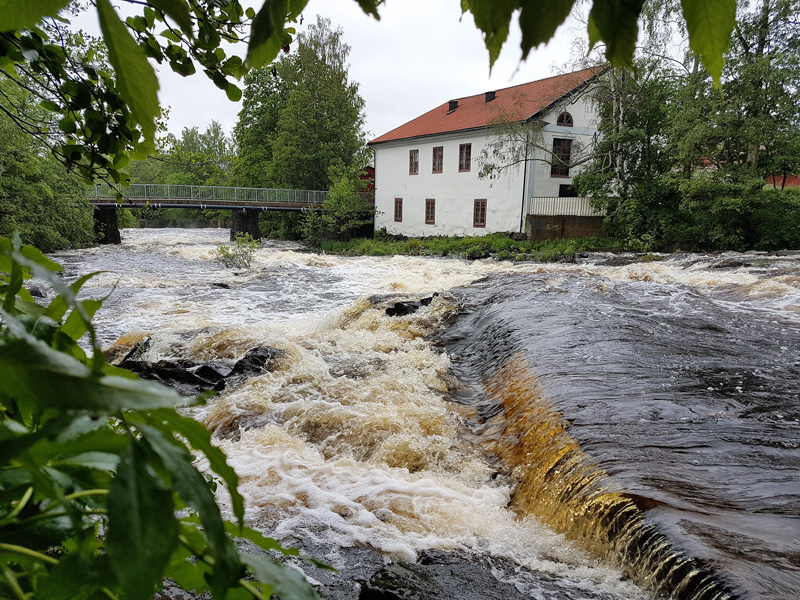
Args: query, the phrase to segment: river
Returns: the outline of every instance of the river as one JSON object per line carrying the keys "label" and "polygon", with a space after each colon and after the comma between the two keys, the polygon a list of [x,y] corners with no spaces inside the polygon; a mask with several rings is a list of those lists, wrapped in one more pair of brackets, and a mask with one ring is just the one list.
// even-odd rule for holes
{"label": "river", "polygon": [[[123,244],[55,254],[70,279],[99,270],[84,288],[91,297],[109,296],[94,321],[111,358],[121,356],[138,341],[151,338],[146,360],[177,359],[231,363],[253,347],[267,345],[284,351],[275,368],[226,391],[190,413],[207,425],[240,476],[249,525],[322,556],[344,574],[388,561],[412,563],[427,550],[457,551],[489,565],[498,578],[529,598],[639,599],[658,593],[681,598],[795,599],[800,581],[800,253],[696,255],[684,253],[646,264],[607,254],[591,254],[573,264],[539,264],[415,257],[338,257],[308,253],[289,243],[265,242],[248,271],[224,269],[213,260],[213,248],[227,240],[228,230],[123,230]],[[324,598],[357,598],[359,584],[317,580]],[[407,316],[387,316],[387,306],[432,295],[432,303]]]}

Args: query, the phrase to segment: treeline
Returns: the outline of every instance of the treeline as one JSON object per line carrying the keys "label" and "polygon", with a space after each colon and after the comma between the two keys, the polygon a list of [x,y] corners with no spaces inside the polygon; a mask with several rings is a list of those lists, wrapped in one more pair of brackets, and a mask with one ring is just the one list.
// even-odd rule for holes
{"label": "treeline", "polygon": [[798,0],[759,0],[741,5],[719,88],[691,51],[680,61],[670,57],[669,46],[675,37],[667,12],[653,16],[652,27],[643,29],[645,37],[633,71],[610,69],[601,80],[596,93],[600,114],[600,138],[593,151],[593,159],[574,182],[579,191],[607,210],[606,233],[644,251],[652,249],[771,249],[800,247],[800,190],[783,189],[788,177],[800,173],[800,28]]}
{"label": "treeline", "polygon": [[[244,79],[243,104],[232,136],[227,136],[216,120],[202,133],[197,127],[183,129],[180,138],[169,134],[161,140],[162,149],[158,156],[130,165],[131,183],[157,183],[316,190],[331,190],[331,197],[322,210],[304,215],[282,212],[262,213],[259,218],[263,236],[295,239],[304,238],[314,244],[323,238],[346,239],[361,226],[372,223],[371,203],[364,193],[360,175],[369,161],[364,129],[364,102],[358,91],[358,84],[348,80],[347,63],[350,47],[342,41],[342,29],[332,28],[330,20],[319,18],[298,36],[291,53],[284,54],[270,66],[251,71]],[[215,225],[230,218],[230,211],[208,210],[159,209],[134,212],[134,217],[143,218],[155,226]]]}
{"label": "treeline", "polygon": [[[126,165],[131,183],[285,188],[331,191],[330,200],[321,209],[304,215],[282,212],[262,213],[259,218],[263,236],[306,240],[315,245],[322,239],[348,239],[364,225],[371,225],[373,209],[361,175],[369,160],[364,129],[364,102],[358,91],[358,84],[348,79],[347,64],[350,47],[343,42],[343,30],[331,27],[331,21],[319,17],[293,43],[292,50],[267,67],[253,70],[245,77],[242,110],[231,136],[214,120],[204,131],[197,127],[184,128],[179,137],[162,130],[158,154]],[[0,235],[9,236],[19,230],[22,241],[46,251],[94,244],[92,206],[84,199],[85,185],[79,174],[69,173],[38,136],[25,129],[28,122],[46,123],[53,136],[65,125],[48,114],[29,91],[6,83],[0,97],[0,176]],[[230,210],[147,209],[119,210],[120,227],[136,226],[139,219],[154,227],[227,226],[231,217]],[[97,40],[77,35],[72,41],[77,56],[91,54],[93,62],[105,65],[105,50]],[[169,116],[165,110],[161,123]]]}
{"label": "treeline", "polygon": [[[10,237],[17,230],[23,242],[37,247],[47,252],[65,248],[87,246],[94,242],[92,207],[84,198],[85,185],[77,174],[69,172],[36,137],[29,134],[19,127],[5,110],[0,110],[0,236]],[[32,101],[30,95],[0,79],[0,99],[5,105],[26,106],[28,110],[45,112]]]}

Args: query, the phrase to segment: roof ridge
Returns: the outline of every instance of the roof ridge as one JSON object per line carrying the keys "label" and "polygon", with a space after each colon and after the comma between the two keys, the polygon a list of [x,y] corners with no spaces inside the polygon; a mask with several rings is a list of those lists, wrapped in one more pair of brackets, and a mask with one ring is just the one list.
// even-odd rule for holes
{"label": "roof ridge", "polygon": [[[605,65],[597,65],[599,66],[587,67],[566,73],[552,75],[538,79],[501,88],[497,88],[486,90],[487,91],[492,91],[497,92],[506,91],[511,89],[528,85],[548,80],[575,74],[596,69],[599,71],[605,70]],[[484,94],[486,92],[479,92],[479,93],[451,99],[455,100],[460,100],[470,98]]]}

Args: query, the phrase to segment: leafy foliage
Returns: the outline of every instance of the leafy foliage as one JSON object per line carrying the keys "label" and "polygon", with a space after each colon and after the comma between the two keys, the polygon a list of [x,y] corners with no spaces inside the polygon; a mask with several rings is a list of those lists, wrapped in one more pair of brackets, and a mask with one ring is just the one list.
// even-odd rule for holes
{"label": "leafy foliage", "polygon": [[[230,533],[248,538],[263,549],[298,555],[256,532],[243,527],[244,503],[237,489],[238,478],[202,425],[175,412],[175,407],[185,401],[166,387],[137,379],[133,374],[105,363],[90,318],[103,302],[76,298],[88,275],[68,286],[54,273],[60,268],[31,246],[23,246],[18,239],[0,238],[0,379],[0,537],[0,597],[59,600],[107,597],[146,600],[162,585],[163,577],[170,577],[187,590],[210,591],[214,598],[224,598],[229,590],[237,589],[237,597],[268,598],[274,590],[283,598],[310,599],[318,597],[299,572],[265,555],[248,556],[238,551]],[[212,469],[226,485],[237,524],[224,524],[211,487],[193,463],[198,452],[206,456]],[[35,302],[23,283],[32,276],[48,282],[57,294],[46,307]],[[94,352],[89,357],[77,342],[87,332]]]}
{"label": "leafy foliage", "polygon": [[254,254],[260,248],[261,244],[259,240],[255,240],[247,233],[236,234],[233,246],[223,245],[216,248],[213,252],[215,260],[223,266],[229,268],[250,268]]}
{"label": "leafy foliage", "polygon": [[359,177],[360,171],[353,172],[340,163],[332,166],[330,170],[333,182],[328,195],[320,209],[307,212],[301,224],[301,231],[306,242],[318,247],[324,240],[333,239],[348,241],[358,228],[373,222],[374,205],[367,193],[363,191],[363,182]]}
{"label": "leafy foliage", "polygon": [[[34,138],[26,135],[16,127],[6,115],[0,112],[0,181],[0,235],[10,236],[15,230],[19,232],[22,240],[46,252],[64,248],[87,246],[94,242],[94,234],[91,205],[83,197],[84,185],[80,178],[70,173],[41,147]],[[18,105],[32,102],[29,95],[12,89],[4,82],[0,80],[0,89]],[[0,96],[0,106],[4,106],[8,101]]]}
{"label": "leafy foliage", "polygon": [[[800,219],[792,193],[768,194],[762,189],[767,181],[785,181],[785,176],[800,168],[800,111],[796,91],[800,85],[800,25],[795,17],[800,11],[798,0],[761,0],[741,6],[720,90],[695,53],[688,51],[683,64],[665,63],[661,56],[637,57],[635,73],[613,69],[596,89],[601,136],[593,163],[574,180],[578,189],[610,213],[605,225],[607,233],[646,250],[658,247],[717,249],[774,248],[799,246],[793,231]],[[778,206],[784,211],[784,227],[773,217]],[[782,233],[773,236],[774,227]]]}
{"label": "leafy foliage", "polygon": [[[234,101],[241,99],[241,89],[230,80],[273,61],[291,42],[294,29],[289,26],[305,8],[309,0],[266,0],[258,11],[243,7],[240,0],[220,2],[190,2],[186,0],[141,0],[142,13],[122,21],[108,0],[95,1],[108,51],[109,68],[93,64],[93,54],[73,52],[62,11],[67,0],[29,0],[23,4],[2,0],[0,16],[0,75],[22,88],[31,89],[58,117],[58,127],[52,130],[47,123],[32,123],[17,114],[17,123],[31,134],[46,140],[62,162],[77,169],[88,181],[100,176],[120,183],[128,180],[122,170],[132,156],[141,158],[155,149],[156,122],[160,114],[157,96],[158,83],[148,57],[184,76],[194,74],[198,63],[208,77]],[[549,0],[545,3],[532,0],[461,0],[462,11],[471,13],[483,34],[491,67],[508,37],[513,17],[518,13],[522,34],[521,51],[524,59],[533,48],[549,40],[571,9],[574,0]],[[682,0],[683,12],[692,45],[716,83],[720,80],[721,57],[729,46],[735,0]],[[619,67],[631,65],[643,1],[593,0],[588,26],[591,44],[605,43],[607,59]],[[356,0],[363,11],[377,19],[382,0]],[[247,41],[246,57],[228,55],[227,44]]]}

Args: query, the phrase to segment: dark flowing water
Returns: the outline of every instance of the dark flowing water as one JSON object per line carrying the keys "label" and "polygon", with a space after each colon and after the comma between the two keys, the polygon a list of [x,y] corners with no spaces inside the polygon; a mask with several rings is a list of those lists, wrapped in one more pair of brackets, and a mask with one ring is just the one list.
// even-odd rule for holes
{"label": "dark flowing water", "polygon": [[[527,376],[552,403],[551,417],[556,412],[586,457],[568,477],[585,478],[589,463],[609,476],[597,486],[620,491],[677,549],[702,560],[732,592],[747,598],[794,598],[800,590],[800,325],[795,307],[787,306],[787,297],[796,302],[797,271],[782,272],[777,267],[761,272],[761,286],[728,284],[700,288],[680,282],[659,283],[591,276],[586,273],[494,276],[460,292],[465,309],[444,337],[459,377],[476,385],[472,401],[486,413],[485,421],[504,420],[531,418],[506,408],[498,417],[498,399],[480,383],[515,359],[524,365],[506,375],[505,387]],[[574,523],[560,527],[576,537],[592,535],[597,523],[577,516]],[[541,510],[541,497],[519,498],[515,503],[556,523],[559,518]],[[518,468],[524,457],[501,448],[517,440],[499,439],[497,453]],[[523,486],[517,492],[547,494],[546,485]],[[645,565],[653,571],[667,556],[661,552]],[[585,499],[588,506],[599,500],[596,494]],[[540,438],[537,444],[560,447]]]}
{"label": "dark flowing water", "polygon": [[[250,524],[289,543],[299,543],[328,559],[344,573],[359,569],[366,551],[384,561],[413,561],[424,550],[468,551],[481,560],[504,560],[517,569],[493,567],[500,578],[530,598],[646,598],[654,592],[681,598],[796,598],[800,578],[800,256],[683,256],[649,264],[603,265],[614,257],[594,256],[577,265],[523,265],[409,257],[349,258],[312,255],[281,244],[265,246],[248,272],[222,269],[212,259],[213,248],[228,237],[225,230],[136,230],[124,232],[123,245],[57,255],[71,278],[90,271],[107,271],[91,280],[86,293],[110,296],[96,320],[111,357],[123,355],[138,339],[152,339],[146,360],[170,358],[231,362],[256,345],[271,345],[286,352],[275,370],[247,381],[192,412],[210,428],[240,476]],[[435,291],[441,295],[414,315],[389,318],[384,309],[399,299],[416,299]],[[331,597],[358,597],[358,584],[346,589]]]}

